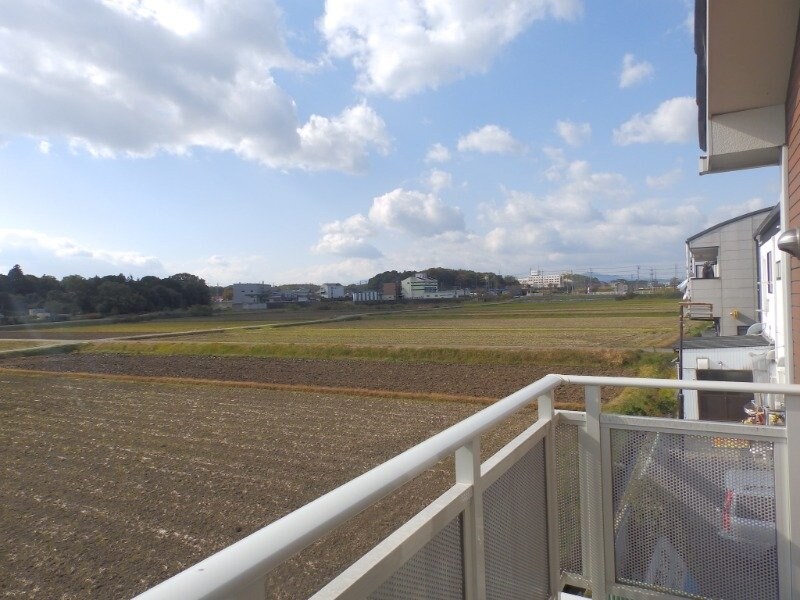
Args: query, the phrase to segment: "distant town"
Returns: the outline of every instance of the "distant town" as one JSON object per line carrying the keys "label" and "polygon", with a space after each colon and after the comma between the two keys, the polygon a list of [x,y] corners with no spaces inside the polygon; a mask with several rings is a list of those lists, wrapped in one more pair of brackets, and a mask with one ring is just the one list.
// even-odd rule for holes
{"label": "distant town", "polygon": [[436,267],[421,271],[388,271],[378,274],[366,281],[344,285],[340,283],[274,285],[263,282],[237,283],[226,286],[210,286],[202,279],[192,274],[182,273],[163,278],[148,276],[137,279],[122,274],[88,278],[74,274],[60,279],[46,275],[39,277],[26,274],[18,264],[5,275],[0,274],[0,324],[15,324],[36,321],[63,321],[78,317],[85,318],[148,313],[169,313],[172,317],[184,312],[198,317],[223,309],[254,310],[321,302],[386,303],[397,302],[456,301],[469,298],[515,298],[539,294],[579,294],[625,296],[674,290],[679,282],[676,277],[666,282],[653,279],[634,281],[601,275],[551,272],[531,270],[529,275],[519,277],[467,270]]}

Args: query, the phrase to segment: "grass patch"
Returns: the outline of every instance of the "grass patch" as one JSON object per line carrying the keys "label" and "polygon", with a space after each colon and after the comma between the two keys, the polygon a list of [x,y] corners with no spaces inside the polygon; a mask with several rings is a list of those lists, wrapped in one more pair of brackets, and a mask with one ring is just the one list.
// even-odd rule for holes
{"label": "grass patch", "polygon": [[349,359],[405,363],[480,364],[491,365],[544,365],[584,367],[602,367],[617,368],[638,365],[644,352],[635,350],[589,349],[498,350],[474,348],[427,347],[420,348],[369,346],[229,343],[217,342],[183,342],[163,341],[159,342],[109,342],[84,344],[78,351],[85,354],[109,353],[164,356],[226,356],[272,358]]}
{"label": "grass patch", "polygon": [[[677,411],[677,390],[669,389],[635,388],[625,388],[620,394],[604,405],[604,411],[612,413],[637,416],[674,416]],[[646,378],[675,379],[675,369],[672,363],[674,355],[665,353],[642,353],[635,367],[637,377]]]}

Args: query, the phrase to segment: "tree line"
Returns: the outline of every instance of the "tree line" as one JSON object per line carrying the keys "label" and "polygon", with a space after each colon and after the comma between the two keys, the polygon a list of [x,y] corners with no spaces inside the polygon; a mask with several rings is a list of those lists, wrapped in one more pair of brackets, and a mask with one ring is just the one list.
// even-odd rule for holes
{"label": "tree line", "polygon": [[27,316],[30,309],[42,308],[54,317],[63,317],[81,314],[113,315],[171,310],[210,305],[211,298],[210,291],[204,280],[190,273],[180,273],[164,278],[147,276],[137,279],[122,274],[87,278],[77,275],[70,275],[59,280],[53,276],[45,275],[38,277],[24,273],[20,265],[16,265],[5,275],[0,274],[0,313],[8,319]]}

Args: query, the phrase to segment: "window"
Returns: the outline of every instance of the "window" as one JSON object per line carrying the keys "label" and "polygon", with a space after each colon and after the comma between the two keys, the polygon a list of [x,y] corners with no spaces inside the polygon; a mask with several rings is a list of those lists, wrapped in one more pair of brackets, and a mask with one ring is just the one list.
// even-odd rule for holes
{"label": "window", "polygon": [[719,277],[719,270],[718,259],[719,247],[700,247],[690,248],[692,260],[692,268],[693,278],[700,279],[709,279]]}
{"label": "window", "polygon": [[767,261],[766,267],[767,287],[767,293],[773,293],[773,270],[772,253],[771,251],[767,253],[766,261]]}

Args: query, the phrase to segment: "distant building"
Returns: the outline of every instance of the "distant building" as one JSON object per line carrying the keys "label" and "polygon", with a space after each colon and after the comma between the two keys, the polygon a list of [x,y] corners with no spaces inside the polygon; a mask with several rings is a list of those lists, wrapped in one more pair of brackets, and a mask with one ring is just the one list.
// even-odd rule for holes
{"label": "distant building", "polygon": [[626,282],[619,281],[612,283],[614,290],[614,294],[621,296],[627,295],[629,290],[629,286]]}
{"label": "distant building", "polygon": [[563,286],[562,274],[547,273],[537,270],[531,270],[530,275],[519,279],[520,284],[536,289],[547,288],[559,288]]}
{"label": "distant building", "polygon": [[50,312],[43,308],[34,308],[28,310],[29,317],[36,319],[43,320],[48,320],[51,316]]}
{"label": "distant building", "polygon": [[352,299],[354,303],[363,302],[378,301],[382,301],[382,295],[380,292],[372,290],[367,290],[369,291],[353,292]]}
{"label": "distant building", "polygon": [[233,291],[233,308],[252,309],[267,308],[267,303],[269,300],[272,292],[272,288],[269,284],[247,283],[238,283],[232,285]]}
{"label": "distant building", "polygon": [[324,283],[321,288],[320,293],[321,297],[330,299],[345,298],[344,288],[341,284],[337,283]]}
{"label": "distant building", "polygon": [[425,273],[416,273],[416,274],[401,281],[402,296],[406,299],[421,299],[430,294],[435,294],[438,290],[438,281],[430,277]]}
{"label": "distant building", "polygon": [[395,301],[399,296],[399,284],[396,282],[392,282],[390,283],[384,283],[382,287],[382,299],[385,301]]}

